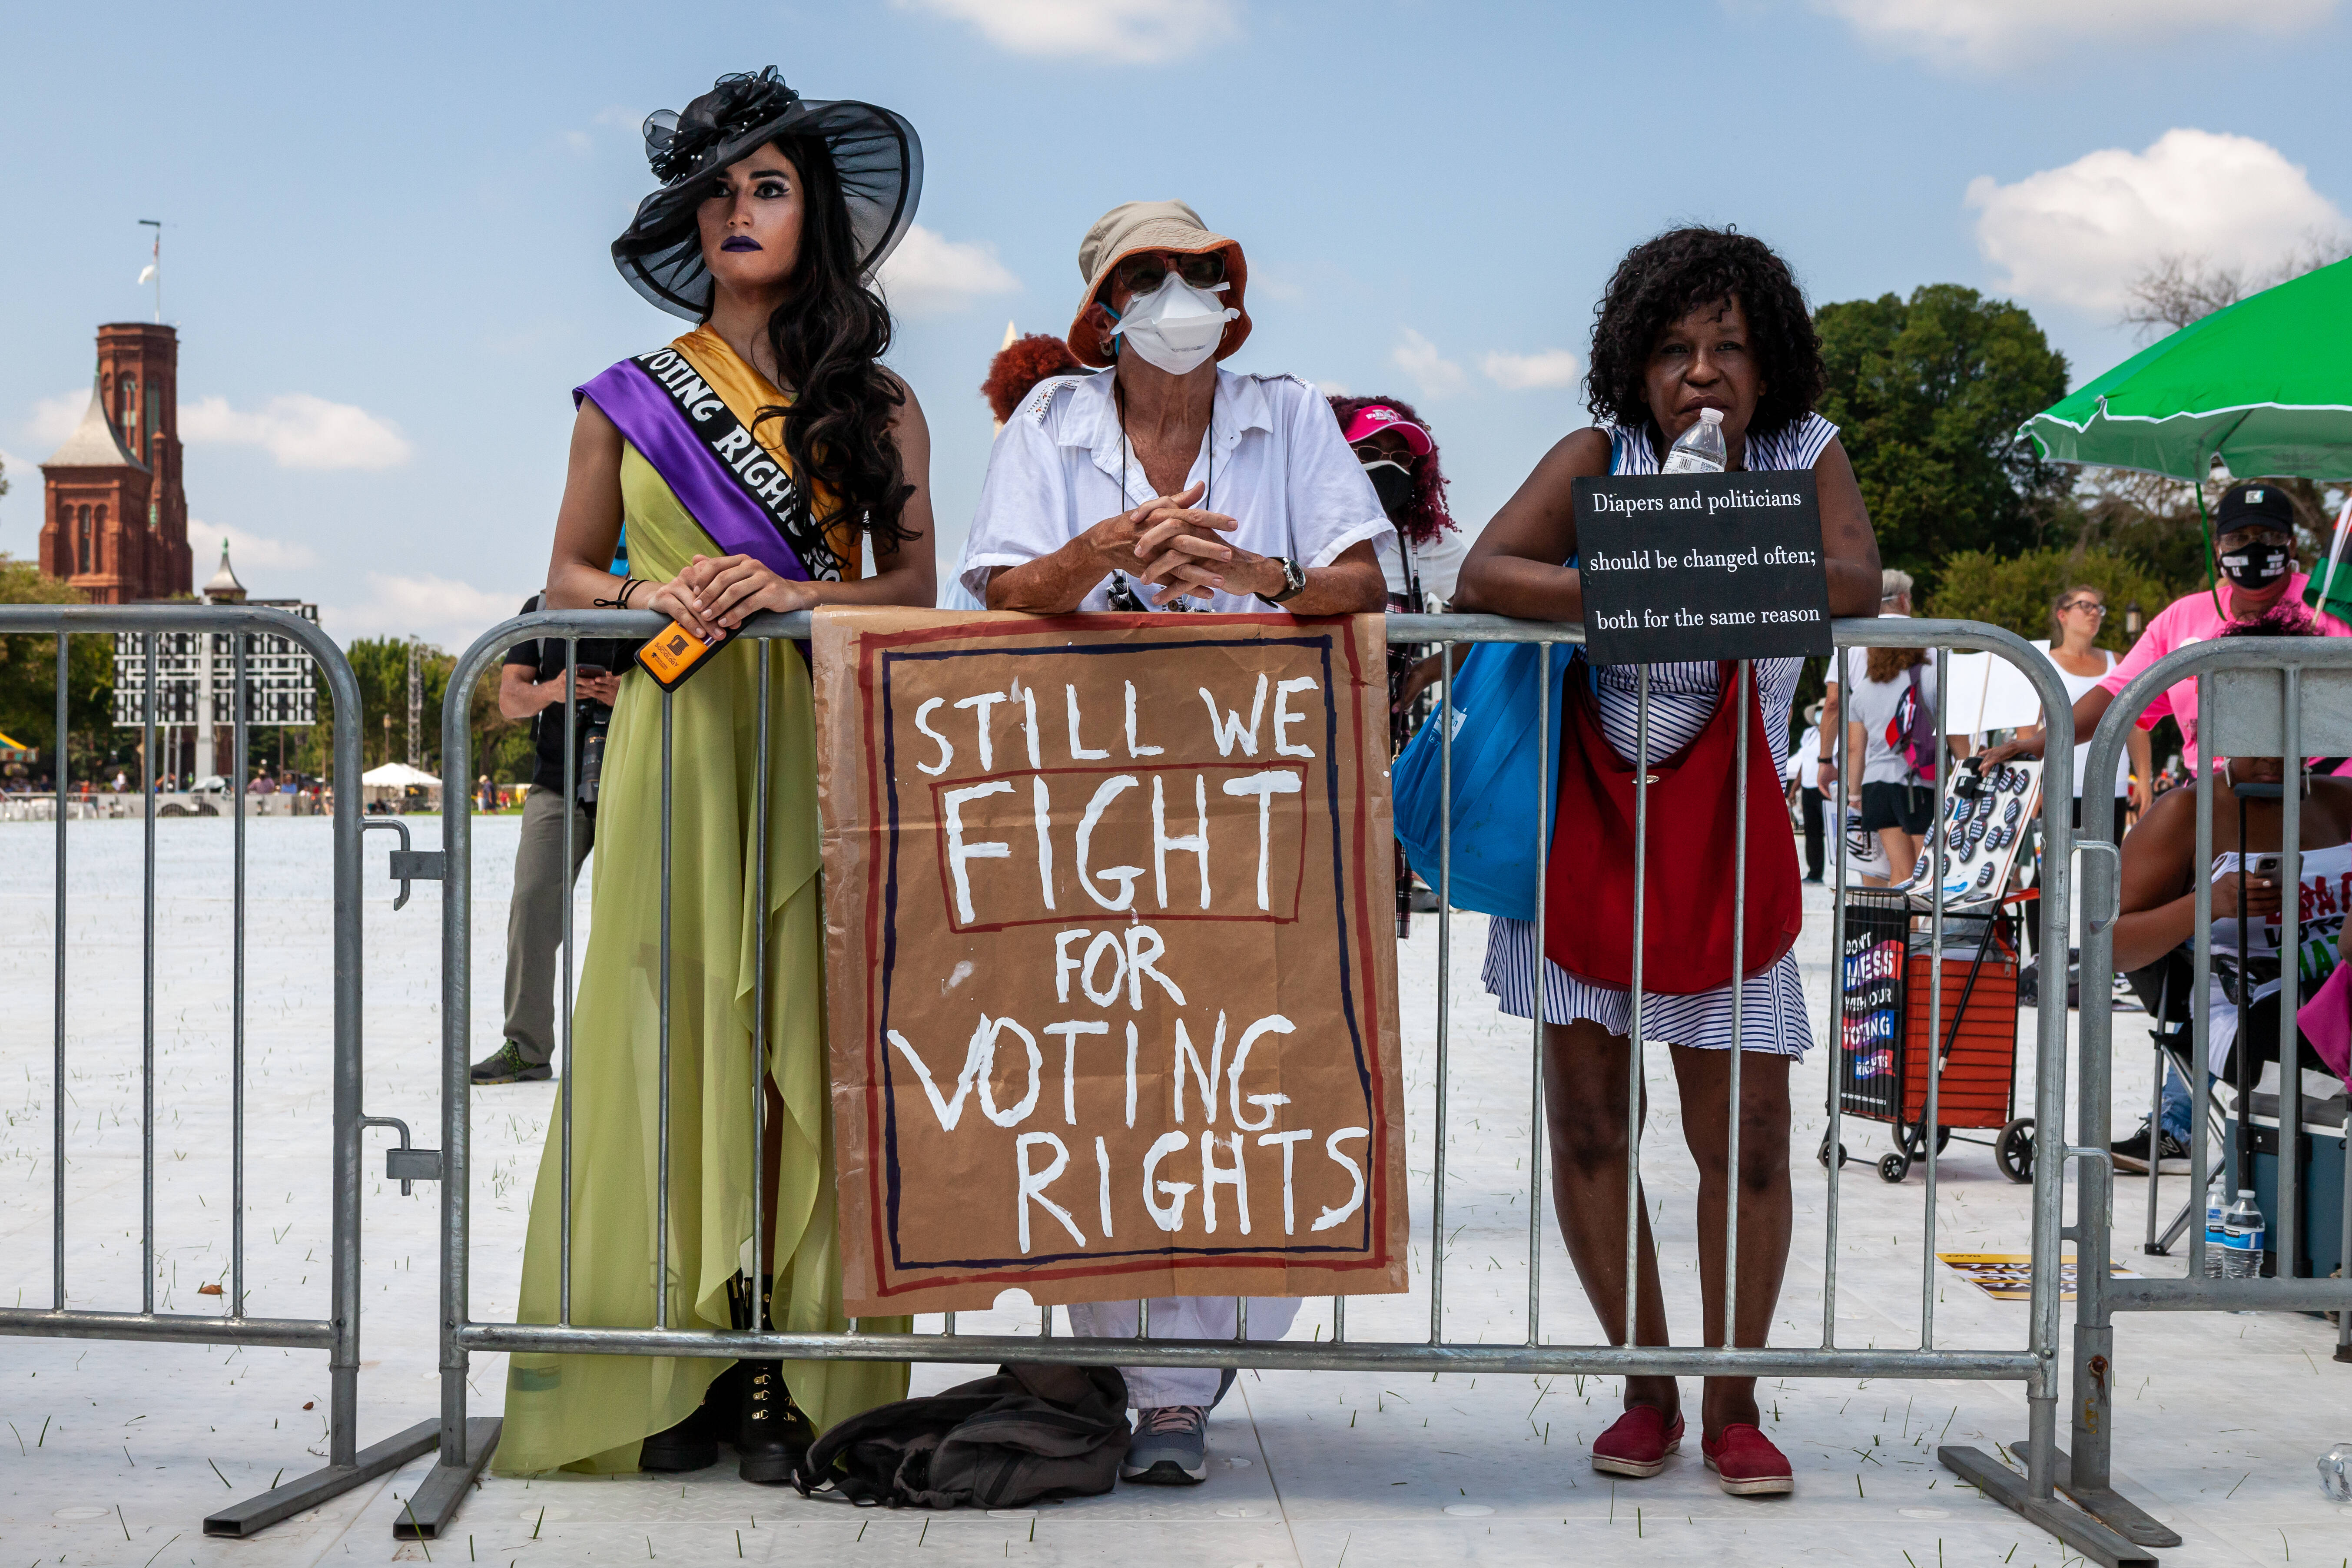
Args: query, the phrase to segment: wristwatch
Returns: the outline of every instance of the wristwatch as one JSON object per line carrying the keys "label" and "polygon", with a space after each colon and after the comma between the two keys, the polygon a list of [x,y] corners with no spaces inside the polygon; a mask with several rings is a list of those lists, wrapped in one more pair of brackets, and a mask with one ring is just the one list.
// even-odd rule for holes
{"label": "wristwatch", "polygon": [[1287,601],[1301,592],[1307,584],[1306,570],[1294,557],[1273,558],[1281,568],[1285,584],[1279,593],[1258,595],[1266,602],[1278,605]]}

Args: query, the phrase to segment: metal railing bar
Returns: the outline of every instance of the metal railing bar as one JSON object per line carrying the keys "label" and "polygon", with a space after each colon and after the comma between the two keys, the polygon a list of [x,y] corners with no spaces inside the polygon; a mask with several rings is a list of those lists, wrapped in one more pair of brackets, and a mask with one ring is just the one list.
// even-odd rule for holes
{"label": "metal railing bar", "polygon": [[1832,667],[1839,699],[1838,719],[1832,742],[1833,774],[1831,810],[1834,839],[1829,1030],[1832,1052],[1827,1126],[1822,1145],[1828,1178],[1824,1226],[1822,1346],[1825,1350],[1835,1346],[1835,1308],[1842,1180],[1844,1159],[1842,1120],[1849,1053],[1846,1027],[1846,935],[1848,844],[1847,838],[1848,734],[1852,727],[1853,694],[1848,679],[1851,663],[1842,647],[1832,653]]}
{"label": "metal railing bar", "polygon": [[659,848],[660,862],[657,1106],[658,1127],[655,1297],[655,1322],[657,1329],[668,1327],[669,1268],[669,1205],[671,1194],[671,1098],[673,954],[673,790],[674,693],[666,689],[661,696]]}
{"label": "metal railing bar", "polygon": [[[1930,968],[1927,1078],[1921,1131],[1926,1166],[1924,1234],[1921,1286],[1921,1348],[1934,1347],[1938,1133],[1940,1082],[1945,1054],[1943,1014],[1944,983],[1945,889],[1949,837],[1945,829],[1950,771],[1948,717],[1948,651],[1940,647],[1936,651],[1935,800],[1930,829],[1931,862]],[[1993,889],[1996,896],[1985,918],[1998,920],[2000,889]],[[1955,1030],[1965,1026],[1965,1020],[1955,1020]]]}
{"label": "metal railing bar", "polygon": [[144,799],[142,803],[142,1303],[144,1313],[154,1312],[154,1037],[156,949],[155,915],[157,880],[155,825],[160,804],[155,729],[158,686],[157,633],[150,630],[145,640],[143,726]]}
{"label": "metal railing bar", "polygon": [[330,1320],[247,1317],[234,1320],[210,1313],[141,1312],[78,1309],[56,1311],[33,1309],[0,1309],[0,1335],[333,1349],[336,1327]]}
{"label": "metal railing bar", "polygon": [[[1442,810],[1439,822],[1438,945],[1439,986],[1436,1004],[1433,1101],[1433,1150],[1431,1210],[1430,1288],[1430,1343],[1443,1341],[1445,1189],[1446,1173],[1451,975],[1451,869],[1454,731],[1452,692],[1454,644],[1447,640],[1441,645],[1439,727]],[[1342,1338],[1341,1299],[1335,1297],[1334,1341]],[[1547,712],[1549,705],[1548,685],[1538,702]]]}
{"label": "metal railing bar", "polygon": [[1734,707],[1738,726],[1736,748],[1734,879],[1731,981],[1731,1047],[1728,1065],[1723,1331],[1723,1344],[1738,1344],[1738,1240],[1742,1074],[1744,1057],[1744,932],[1747,898],[1746,853],[1748,811],[1748,779],[1750,741],[1748,716],[1752,662],[1743,659],[1737,662]]}
{"label": "metal railing bar", "polygon": [[233,717],[233,752],[236,762],[228,775],[234,790],[232,964],[232,1134],[231,1281],[228,1317],[237,1320],[245,1316],[245,1171],[246,1008],[247,892],[247,810],[251,793],[243,781],[248,757],[247,633],[231,633],[234,652]]}
{"label": "metal railing bar", "polygon": [[[1549,961],[1546,954],[1546,897],[1539,882],[1535,912],[1534,942],[1535,1002],[1531,1029],[1528,1231],[1528,1344],[1540,1344],[1540,1252],[1544,1204],[1542,1195],[1546,1125],[1543,1111],[1543,1075],[1544,1037]],[[1554,644],[1539,643],[1537,709],[1538,795],[1533,814],[1537,840],[1534,864],[1545,865],[1549,849],[1547,808],[1552,795],[1551,763],[1554,752],[1549,699]],[[1446,816],[1451,816],[1450,792],[1446,803]]]}
{"label": "metal railing bar", "polygon": [[67,1183],[66,1131],[66,1036],[68,960],[68,804],[69,712],[69,634],[60,627],[56,636],[55,729],[57,761],[54,775],[56,790],[55,876],[53,930],[54,955],[52,1157],[53,1215],[53,1310],[64,1312],[67,1300],[66,1240]]}
{"label": "metal railing bar", "polygon": [[[1643,952],[1645,944],[1645,901],[1649,742],[1649,664],[1636,666],[1636,754],[1634,764],[1633,918],[1630,960],[1625,1264],[1622,1342],[1629,1348],[1638,1344],[1641,1192],[1640,1160],[1644,1090]],[[1549,978],[1538,937],[1537,972],[1540,980]]]}
{"label": "metal railing bar", "polygon": [[746,1288],[751,1299],[751,1327],[755,1332],[765,1329],[766,1292],[762,1286],[766,1244],[765,1169],[767,1056],[767,968],[765,953],[768,914],[769,819],[771,795],[771,688],[773,646],[764,642],[754,646],[757,658],[755,746],[754,860],[754,909],[760,962],[755,967],[751,1088],[754,1134],[751,1153],[752,1270]]}
{"label": "metal railing bar", "polygon": [[[2038,1363],[2031,1352],[1878,1350],[1825,1353],[1814,1348],[1481,1344],[1431,1345],[1422,1342],[1258,1341],[1154,1339],[1150,1352],[1155,1365],[1308,1370],[1551,1371],[1664,1375],[1921,1376],[2012,1380],[2026,1376]],[[468,1322],[454,1330],[453,1338],[467,1350],[486,1352],[944,1362],[1021,1361],[1034,1359],[1037,1340],[1029,1335],[749,1333]],[[1124,1339],[1062,1338],[1055,1345],[1055,1363],[1116,1366],[1133,1361],[1134,1346]]]}
{"label": "metal railing bar", "polygon": [[[2281,902],[2279,1021],[2279,1093],[2278,1216],[2272,1231],[2275,1275],[2284,1279],[2296,1275],[2303,1247],[2299,1183],[2302,1133],[2297,1013],[2300,996],[2302,852],[2300,847],[2304,761],[2301,753],[2300,670],[2290,664],[2284,671],[2281,694],[2285,777],[2283,795]],[[2241,1109],[2241,1129],[2251,1129],[2251,1106]]]}
{"label": "metal railing bar", "polygon": [[[2196,1138],[2192,1154],[2192,1203],[2207,1194],[2211,1178],[2206,1129],[2216,1098],[2210,1072],[2211,888],[2210,868],[2213,861],[2210,763],[2200,752],[2196,789],[2192,949],[2192,1067],[2193,1092],[2199,1113],[2195,1121]],[[2193,1225],[2189,1276],[2201,1278],[2208,1265],[2206,1228],[2201,1222]],[[2210,724],[2211,681],[2201,674],[2197,679],[2199,711]]]}
{"label": "metal railing bar", "polygon": [[578,638],[564,638],[563,752],[562,777],[561,959],[560,1017],[562,1062],[560,1085],[559,1322],[568,1326],[572,1320],[574,1163],[572,1047],[574,1016],[574,916],[572,877],[575,860],[575,819],[578,798],[577,697]]}

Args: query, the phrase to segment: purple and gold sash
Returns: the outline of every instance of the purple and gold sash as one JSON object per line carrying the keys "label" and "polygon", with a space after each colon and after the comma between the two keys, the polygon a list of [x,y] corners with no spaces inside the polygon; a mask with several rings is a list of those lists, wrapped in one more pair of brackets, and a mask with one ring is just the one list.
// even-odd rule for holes
{"label": "purple and gold sash", "polygon": [[794,580],[840,581],[844,563],[821,525],[795,505],[797,484],[784,455],[755,437],[751,423],[762,403],[784,401],[757,374],[743,366],[738,374],[703,368],[682,351],[691,345],[736,372],[735,353],[705,327],[675,343],[618,363],[573,392],[593,401],[659,474],[686,510],[723,551],[761,561],[780,576]]}

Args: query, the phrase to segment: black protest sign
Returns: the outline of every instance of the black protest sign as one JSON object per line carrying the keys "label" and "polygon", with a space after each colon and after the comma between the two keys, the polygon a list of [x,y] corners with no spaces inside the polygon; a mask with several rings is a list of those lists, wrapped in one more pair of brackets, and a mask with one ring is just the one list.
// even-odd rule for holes
{"label": "black protest sign", "polygon": [[1590,478],[1574,480],[1573,499],[1589,654],[1598,663],[1614,664],[1829,655],[1832,647],[1821,523],[1813,475],[1796,471]]}

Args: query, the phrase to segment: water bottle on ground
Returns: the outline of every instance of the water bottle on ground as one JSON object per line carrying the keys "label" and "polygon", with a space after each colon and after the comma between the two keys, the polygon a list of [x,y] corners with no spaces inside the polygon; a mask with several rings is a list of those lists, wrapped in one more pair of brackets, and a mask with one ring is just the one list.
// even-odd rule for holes
{"label": "water bottle on ground", "polygon": [[2322,1489],[2326,1497],[2338,1503],[2352,1503],[2352,1443],[2338,1444],[2318,1460]]}
{"label": "water bottle on ground", "polygon": [[2224,1179],[2217,1173],[2209,1185],[2205,1209],[2203,1269],[2203,1277],[2219,1279],[2223,1276],[2223,1253],[2226,1244],[2222,1217],[2226,1206]]}
{"label": "water bottle on ground", "polygon": [[1722,411],[1712,408],[1702,408],[1698,420],[1674,441],[1661,471],[1665,474],[1721,473],[1727,468],[1727,453],[1721,427]]}
{"label": "water bottle on ground", "polygon": [[2253,1189],[2240,1189],[2234,1201],[2225,1209],[2222,1218],[2225,1242],[2223,1277],[2230,1279],[2252,1279],[2260,1278],[2265,1230],[2264,1216],[2256,1203]]}

